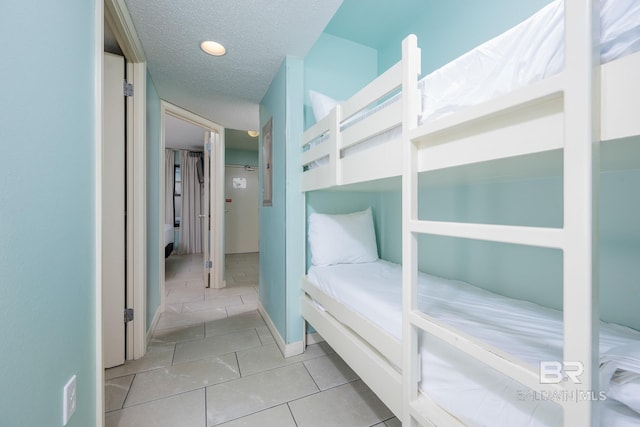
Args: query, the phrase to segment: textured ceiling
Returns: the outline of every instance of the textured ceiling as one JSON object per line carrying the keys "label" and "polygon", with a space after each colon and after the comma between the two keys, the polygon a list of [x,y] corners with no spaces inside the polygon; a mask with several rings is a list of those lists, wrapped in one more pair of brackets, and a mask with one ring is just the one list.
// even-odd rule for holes
{"label": "textured ceiling", "polygon": [[[159,96],[163,99],[229,128],[248,130],[259,128],[258,106],[286,55],[304,57],[315,42],[339,6],[342,0],[158,0],[125,0],[146,56],[150,74]],[[204,54],[198,47],[203,40],[218,41],[227,47],[227,54],[221,57],[214,57]]]}

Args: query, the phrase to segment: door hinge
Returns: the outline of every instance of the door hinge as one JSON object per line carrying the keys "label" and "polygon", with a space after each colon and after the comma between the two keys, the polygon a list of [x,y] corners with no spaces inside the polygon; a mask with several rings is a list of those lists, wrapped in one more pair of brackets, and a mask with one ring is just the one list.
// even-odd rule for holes
{"label": "door hinge", "polygon": [[213,267],[212,262],[211,260],[207,260],[206,262],[205,260],[205,268],[211,268]]}
{"label": "door hinge", "polygon": [[124,322],[127,323],[134,320],[134,309],[132,308],[126,308],[124,312]]}
{"label": "door hinge", "polygon": [[211,142],[207,142],[205,145],[205,148],[208,153],[211,153]]}
{"label": "door hinge", "polygon": [[124,96],[127,97],[133,96],[133,84],[125,81],[123,85],[123,88]]}

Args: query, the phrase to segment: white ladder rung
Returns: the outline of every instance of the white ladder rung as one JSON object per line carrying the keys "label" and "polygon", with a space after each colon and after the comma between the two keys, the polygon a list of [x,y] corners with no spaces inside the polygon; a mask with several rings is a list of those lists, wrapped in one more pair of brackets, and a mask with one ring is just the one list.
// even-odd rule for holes
{"label": "white ladder rung", "polygon": [[488,241],[534,246],[561,249],[564,247],[564,230],[559,228],[518,226],[452,222],[421,220],[412,220],[409,224],[411,232]]}

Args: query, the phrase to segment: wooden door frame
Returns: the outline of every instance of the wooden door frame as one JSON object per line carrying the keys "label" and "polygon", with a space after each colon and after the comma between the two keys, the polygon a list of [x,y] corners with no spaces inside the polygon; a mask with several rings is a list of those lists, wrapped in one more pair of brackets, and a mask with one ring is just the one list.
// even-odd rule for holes
{"label": "wooden door frame", "polygon": [[134,85],[135,96],[127,98],[127,195],[127,283],[127,298],[129,307],[133,308],[136,315],[134,321],[127,324],[127,350],[126,359],[137,359],[144,356],[147,344],[146,329],[146,269],[147,261],[146,228],[147,224],[146,209],[146,58],[124,0],[94,0],[95,14],[95,109],[95,214],[95,300],[96,372],[96,426],[104,426],[104,385],[102,317],[102,267],[101,263],[102,245],[101,235],[102,231],[100,214],[102,205],[102,129],[103,75],[104,21],[106,20],[123,52],[127,63],[127,80]]}
{"label": "wooden door frame", "polygon": [[[219,132],[219,144],[213,145],[210,158],[212,171],[211,186],[213,211],[211,213],[211,225],[214,230],[222,230],[224,210],[224,172],[225,152],[224,127],[164,100],[161,100],[161,149],[158,169],[159,173],[158,180],[164,191],[165,139],[165,116],[169,115],[197,126],[206,131]],[[212,252],[213,264],[214,268],[211,283],[211,288],[222,288],[226,286],[223,273],[224,267],[224,242],[222,233],[214,233]],[[161,299],[160,306],[165,308],[165,268],[164,247],[160,252],[159,273],[161,288]],[[164,217],[165,192],[160,190],[160,202],[157,208],[161,213],[160,230],[164,234],[165,215]]]}

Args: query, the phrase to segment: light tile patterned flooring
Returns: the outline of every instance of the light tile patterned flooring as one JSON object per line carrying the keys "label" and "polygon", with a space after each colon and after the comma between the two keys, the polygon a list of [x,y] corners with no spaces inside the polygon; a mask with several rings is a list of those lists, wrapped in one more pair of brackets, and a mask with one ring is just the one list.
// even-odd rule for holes
{"label": "light tile patterned flooring", "polygon": [[310,344],[304,354],[284,359],[258,310],[258,254],[238,254],[226,256],[227,287],[221,290],[205,289],[202,278],[202,255],[171,255],[166,261],[166,310],[159,321],[146,355],[142,358],[105,371],[106,427],[210,427],[215,426],[238,427],[243,426],[276,427],[371,427],[398,427],[400,423],[386,407],[326,343]]}

